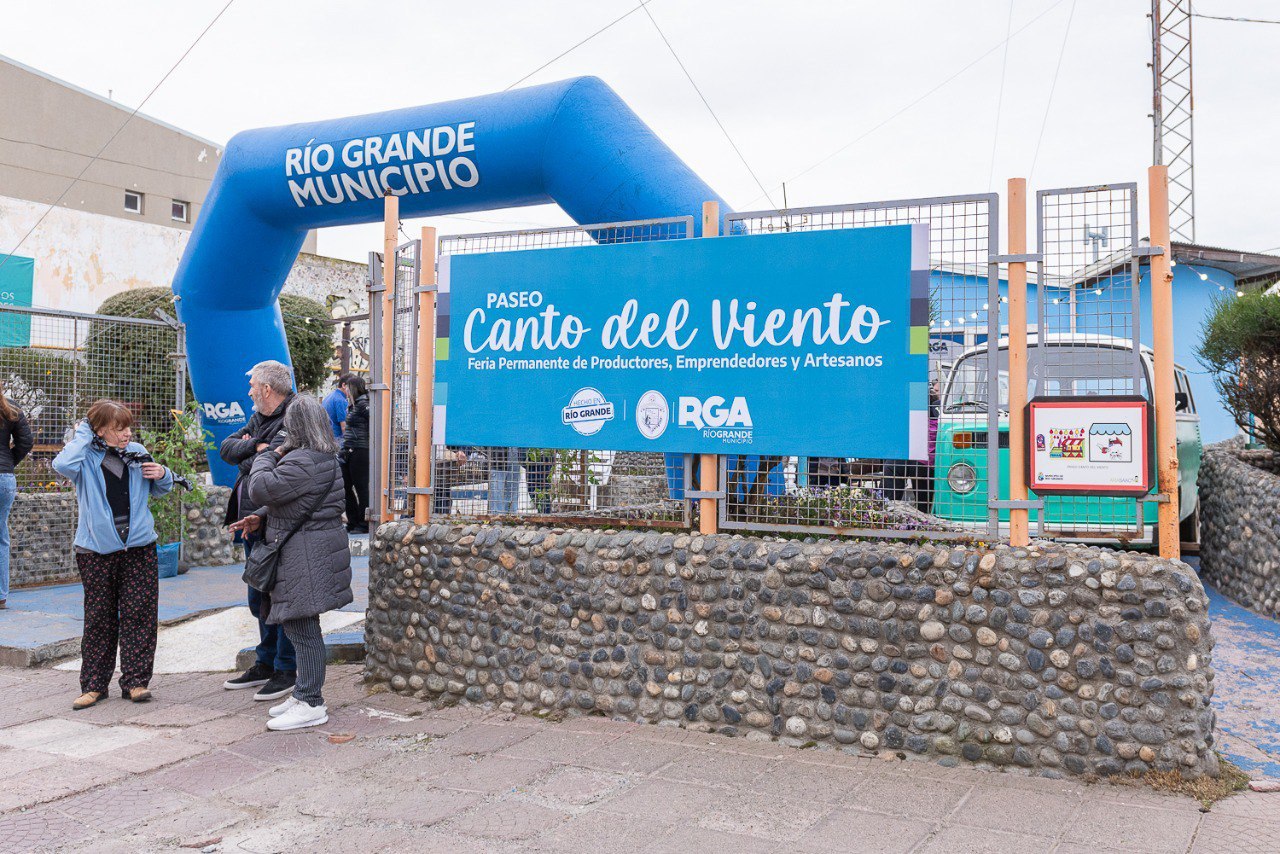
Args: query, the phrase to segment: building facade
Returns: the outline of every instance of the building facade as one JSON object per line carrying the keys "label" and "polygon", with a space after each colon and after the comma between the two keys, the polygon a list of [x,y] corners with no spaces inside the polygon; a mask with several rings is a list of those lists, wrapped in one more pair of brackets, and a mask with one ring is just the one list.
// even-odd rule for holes
{"label": "building facade", "polygon": [[[223,145],[139,113],[131,117],[132,109],[0,55],[0,302],[92,313],[108,296],[140,286],[169,286],[223,154]],[[302,251],[314,256],[317,239],[310,233]]]}

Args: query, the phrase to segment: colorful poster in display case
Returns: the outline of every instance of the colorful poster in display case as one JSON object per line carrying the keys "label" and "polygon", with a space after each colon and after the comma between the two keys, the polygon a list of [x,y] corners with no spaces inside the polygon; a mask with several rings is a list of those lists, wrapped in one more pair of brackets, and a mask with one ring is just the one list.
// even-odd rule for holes
{"label": "colorful poster in display case", "polygon": [[1030,488],[1040,495],[1142,495],[1150,490],[1150,407],[1146,398],[1135,396],[1092,396],[1088,397],[1038,397],[1029,402],[1027,420],[1029,444],[1027,481]]}

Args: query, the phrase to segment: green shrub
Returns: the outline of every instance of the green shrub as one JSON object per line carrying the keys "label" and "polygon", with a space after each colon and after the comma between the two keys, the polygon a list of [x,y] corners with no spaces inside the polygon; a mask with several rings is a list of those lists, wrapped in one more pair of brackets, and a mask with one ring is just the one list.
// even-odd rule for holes
{"label": "green shrub", "polygon": [[170,424],[164,430],[140,430],[139,439],[156,462],[167,467],[177,476],[185,477],[193,488],[189,493],[177,484],[170,493],[150,501],[158,535],[162,544],[178,542],[181,538],[185,506],[200,506],[207,496],[200,482],[199,473],[208,469],[206,452],[212,450],[211,434],[201,426],[196,403],[192,402],[185,411],[172,411]]}
{"label": "green shrub", "polygon": [[1280,296],[1254,292],[1238,298],[1228,298],[1216,302],[1202,327],[1202,340],[1197,350],[1198,359],[1214,374],[1214,381],[1224,403],[1238,425],[1273,451],[1280,452]]}
{"label": "green shrub", "polygon": [[291,359],[299,392],[318,390],[326,378],[328,361],[332,358],[334,327],[328,323],[328,314],[323,304],[303,296],[282,293],[279,299]]}

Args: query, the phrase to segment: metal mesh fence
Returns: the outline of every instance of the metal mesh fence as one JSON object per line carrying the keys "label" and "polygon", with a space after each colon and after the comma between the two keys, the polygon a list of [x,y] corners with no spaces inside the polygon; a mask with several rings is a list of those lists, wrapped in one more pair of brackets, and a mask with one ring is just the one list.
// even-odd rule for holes
{"label": "metal mesh fence", "polygon": [[[1143,395],[1150,398],[1147,351],[1133,342],[1140,341],[1140,322],[1137,215],[1137,185],[1131,183],[1039,191],[1037,195],[1037,229],[1041,259],[1038,273],[1037,330],[1028,340],[1029,399],[1038,396],[1092,397],[1104,395]],[[1142,504],[1131,498],[1088,496],[1045,496],[1040,528],[1043,534],[1084,535],[1096,532],[1111,535],[1137,534],[1142,527]]]}
{"label": "metal mesh fence", "polygon": [[[598,522],[642,526],[688,526],[690,519],[689,502],[681,497],[687,481],[689,460],[681,455],[615,451],[496,447],[438,447],[434,447],[432,512],[434,516],[547,518],[562,521]],[[439,256],[449,255],[620,244],[695,237],[691,216],[651,220],[440,237]],[[447,327],[448,300],[442,297],[437,311]],[[465,388],[452,388],[450,396],[465,395]],[[406,348],[397,342],[397,353]]]}
{"label": "metal mesh fence", "polygon": [[670,498],[673,486],[684,484],[690,463],[687,456],[652,453],[497,447],[434,447],[432,515],[436,517],[483,518],[522,518],[526,521],[606,523],[651,527],[683,527],[689,525],[688,502]]}
{"label": "metal mesh fence", "polygon": [[412,484],[415,422],[415,387],[418,339],[417,314],[419,275],[420,241],[414,240],[397,248],[394,300],[393,331],[396,343],[392,353],[392,372],[389,385],[392,399],[389,435],[389,509],[395,513],[412,512],[413,501],[408,491]]}
{"label": "metal mesh fence", "polygon": [[64,579],[74,572],[72,546],[77,524],[76,503],[66,493],[74,492],[72,485],[53,470],[51,464],[95,399],[108,398],[123,402],[135,416],[135,436],[142,430],[167,430],[173,422],[170,410],[181,408],[185,400],[185,369],[182,328],[159,321],[110,317],[31,308],[0,306],[0,373],[5,395],[23,411],[34,434],[34,449],[15,469],[19,493],[10,518],[12,582],[19,585]]}
{"label": "metal mesh fence", "polygon": [[726,218],[725,234],[731,236],[921,223],[928,224],[930,277],[929,452],[927,461],[788,456],[733,456],[721,458],[726,497],[721,503],[721,525],[726,528],[833,532],[878,537],[912,536],[924,533],[944,539],[994,535],[996,520],[987,503],[995,491],[989,477],[998,448],[1007,448],[1007,433],[1000,433],[997,409],[988,405],[994,385],[987,370],[993,358],[1002,315],[997,266],[992,263],[998,240],[998,196],[991,194],[734,214]]}
{"label": "metal mesh fence", "polygon": [[70,486],[49,466],[93,401],[105,397],[125,403],[135,416],[135,430],[164,430],[172,423],[171,409],[180,408],[184,394],[181,331],[161,321],[111,317],[0,305],[0,375],[7,396],[24,412],[35,436],[35,450],[16,472],[20,491],[70,491]]}

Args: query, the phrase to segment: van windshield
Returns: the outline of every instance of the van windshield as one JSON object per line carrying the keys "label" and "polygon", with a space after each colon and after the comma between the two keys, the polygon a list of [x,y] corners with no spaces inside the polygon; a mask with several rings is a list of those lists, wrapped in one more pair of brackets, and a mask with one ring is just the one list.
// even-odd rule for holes
{"label": "van windshield", "polygon": [[[1132,350],[1110,347],[1057,344],[1041,347],[1033,345],[1028,348],[1028,399],[1038,396],[1134,395],[1134,361]],[[958,361],[951,375],[945,394],[943,412],[952,414],[987,410],[988,392],[988,355],[984,352],[967,354]],[[1009,398],[1008,349],[999,349],[998,356],[999,409],[1007,412]],[[1145,367],[1138,383],[1138,393],[1149,397]]]}

